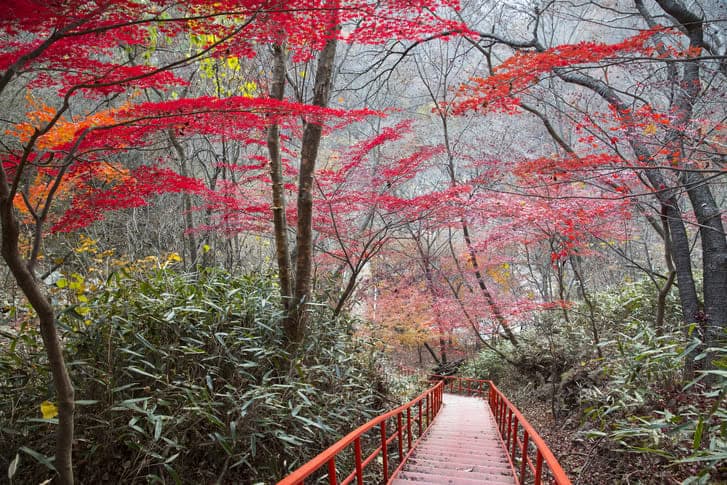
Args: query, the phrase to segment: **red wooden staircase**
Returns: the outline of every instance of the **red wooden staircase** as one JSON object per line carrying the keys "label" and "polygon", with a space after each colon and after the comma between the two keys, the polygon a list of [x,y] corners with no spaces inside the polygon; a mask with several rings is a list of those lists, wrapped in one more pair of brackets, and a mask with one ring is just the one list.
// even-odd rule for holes
{"label": "red wooden staircase", "polygon": [[487,483],[491,484],[514,485],[513,470],[502,446],[492,414],[484,400],[478,397],[469,397],[452,394],[444,394],[443,406],[433,423],[406,460],[394,474],[390,483],[394,485],[405,485],[414,483],[424,485],[436,483],[477,484]]}
{"label": "red wooden staircase", "polygon": [[436,384],[412,401],[374,419],[350,433],[281,481],[277,485],[295,485],[309,483],[350,484],[432,485],[437,484],[491,484],[495,485],[551,483],[561,485],[570,485],[570,481],[547,446],[518,410],[502,394],[491,381],[435,376]]}

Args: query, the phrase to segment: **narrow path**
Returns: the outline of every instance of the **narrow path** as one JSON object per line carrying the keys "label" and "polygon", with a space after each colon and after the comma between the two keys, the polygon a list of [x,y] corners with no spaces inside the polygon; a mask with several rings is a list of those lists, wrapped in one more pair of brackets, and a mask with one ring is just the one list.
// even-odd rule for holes
{"label": "narrow path", "polygon": [[516,484],[510,464],[501,443],[494,418],[486,401],[482,398],[462,396],[444,393],[443,406],[432,425],[419,442],[399,473],[395,474],[389,483],[393,485],[404,485],[414,483],[418,485],[451,484],[473,485],[475,484],[512,485]]}

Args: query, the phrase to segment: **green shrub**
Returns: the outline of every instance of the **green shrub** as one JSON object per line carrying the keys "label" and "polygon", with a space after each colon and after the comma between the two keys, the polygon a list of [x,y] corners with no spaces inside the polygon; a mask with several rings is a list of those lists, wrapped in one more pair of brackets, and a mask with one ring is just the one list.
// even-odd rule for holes
{"label": "green shrub", "polygon": [[[518,335],[520,345],[516,348],[502,339],[497,345],[497,350],[517,365],[509,365],[496,351],[485,349],[461,369],[464,376],[495,380],[512,401],[528,407],[536,400],[549,401],[553,415],[558,419],[565,417],[563,411],[569,412],[571,419],[562,422],[581,422],[594,448],[632,454],[619,460],[624,470],[649,483],[661,483],[665,477],[684,479],[686,483],[719,483],[727,477],[727,404],[727,348],[704,349],[693,328],[683,328],[676,290],[667,296],[665,320],[661,328],[655,328],[657,292],[651,281],[643,280],[592,295],[593,316],[600,338],[601,359],[597,357],[593,337],[590,309],[584,304],[577,304],[567,310],[568,318],[559,310],[539,313]],[[687,355],[694,357],[698,366],[709,352],[717,369],[698,373],[698,378],[688,382],[682,378]],[[657,471],[645,469],[641,465],[653,462],[660,464]]]}
{"label": "green shrub", "polygon": [[[509,364],[503,360],[503,358],[494,351],[490,349],[484,349],[478,353],[475,357],[468,360],[460,367],[459,374],[465,377],[477,379],[487,379],[496,382],[500,382],[507,374]],[[500,347],[509,347],[504,351],[511,350],[511,345],[506,344]]]}
{"label": "green shrub", "polygon": [[[697,353],[703,342],[689,332],[676,330],[659,336],[652,326],[638,324],[631,328],[632,332],[619,335],[617,339],[603,346],[611,349],[603,369],[607,380],[602,386],[584,389],[581,399],[588,404],[584,416],[597,427],[586,432],[589,437],[606,437],[618,450],[661,457],[665,463],[682,468],[682,475],[691,476],[684,483],[711,483],[715,474],[725,473],[717,467],[727,459],[727,407],[724,399],[727,392],[727,368],[697,372],[698,378],[686,383],[682,377],[686,355]],[[716,356],[727,356],[727,349],[708,349],[695,357],[698,363],[710,353]],[[714,360],[719,364],[722,360],[718,358]]]}
{"label": "green shrub", "polygon": [[[221,271],[207,271],[201,274],[180,274],[168,268],[137,273],[119,272],[94,291],[90,282],[82,290],[63,285],[70,305],[59,318],[77,399],[75,460],[79,483],[241,483],[274,482],[359,424],[379,413],[383,398],[371,385],[376,370],[371,358],[372,345],[353,338],[352,322],[344,318],[333,319],[325,306],[314,306],[307,338],[295,355],[283,349],[280,307],[274,281],[268,277],[236,277]],[[39,410],[40,401],[54,401],[38,333],[29,324],[16,335],[9,335],[0,358],[0,440],[3,444],[0,454],[6,466],[19,454],[20,462],[14,479],[18,483],[38,483],[49,476],[53,451],[55,419],[43,419]]]}

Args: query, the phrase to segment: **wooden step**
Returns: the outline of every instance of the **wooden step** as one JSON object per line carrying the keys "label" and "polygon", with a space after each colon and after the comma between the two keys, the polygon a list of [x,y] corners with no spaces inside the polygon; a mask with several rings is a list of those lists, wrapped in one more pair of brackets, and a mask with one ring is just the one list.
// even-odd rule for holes
{"label": "wooden step", "polygon": [[473,485],[477,484],[512,485],[516,483],[511,466],[501,442],[494,419],[488,406],[482,398],[461,396],[445,393],[442,408],[433,424],[418,443],[408,460],[388,483],[394,485],[437,485],[448,484]]}

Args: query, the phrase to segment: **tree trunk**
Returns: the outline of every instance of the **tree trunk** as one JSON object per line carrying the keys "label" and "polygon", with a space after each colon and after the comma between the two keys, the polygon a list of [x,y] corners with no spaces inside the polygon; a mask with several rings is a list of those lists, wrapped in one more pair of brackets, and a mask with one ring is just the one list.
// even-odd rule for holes
{"label": "tree trunk", "polygon": [[338,300],[333,313],[334,316],[338,316],[342,312],[345,305],[349,298],[353,293],[356,286],[357,280],[359,273],[358,266],[352,272],[343,291]]}
{"label": "tree trunk", "polygon": [[446,340],[444,337],[442,330],[440,329],[439,339],[439,343],[441,360],[441,364],[445,365],[448,363],[447,356],[446,344],[447,344]]}
{"label": "tree trunk", "polygon": [[662,208],[662,214],[661,219],[663,228],[661,233],[664,243],[664,254],[666,266],[669,271],[666,283],[659,290],[657,301],[655,324],[657,335],[662,335],[664,330],[664,321],[665,315],[666,299],[672,287],[676,277],[676,273],[672,257],[672,251],[671,236],[667,220],[664,215],[664,208]]}
{"label": "tree trunk", "polygon": [[[720,346],[725,342],[724,330],[727,326],[727,241],[721,215],[710,188],[702,174],[696,171],[686,171],[681,173],[681,181],[685,186],[699,226],[699,232],[702,246],[704,311],[694,314],[694,320],[702,326],[705,347]],[[678,153],[682,163],[685,159],[684,146],[688,140],[685,134],[689,123],[693,117],[693,109],[701,93],[702,87],[700,70],[702,62],[697,58],[683,64],[683,74],[680,80],[672,76],[672,81],[677,85],[673,105],[674,120],[672,133],[667,147],[672,149],[672,153]],[[680,2],[673,0],[656,0],[660,7],[680,24],[690,39],[690,47],[699,54],[705,46],[703,19],[699,14],[695,14]],[[709,356],[703,364],[706,369],[711,369],[713,365]],[[686,168],[692,168],[690,163],[686,163]]]}
{"label": "tree trunk", "polygon": [[424,346],[430,354],[431,356],[438,366],[441,365],[441,361],[439,359],[436,355],[436,354],[431,347],[427,342],[422,343]]}
{"label": "tree trunk", "polygon": [[[686,172],[685,182],[688,194],[699,225],[699,229],[702,248],[703,270],[703,283],[704,311],[697,314],[695,320],[701,324],[705,347],[716,347],[724,345],[725,335],[724,331],[727,326],[727,241],[720,211],[709,188],[704,182],[701,174],[694,172]],[[709,369],[713,368],[712,360],[708,357],[704,364],[705,368]]]}
{"label": "tree trunk", "polygon": [[[674,263],[678,285],[680,300],[685,323],[692,323],[699,314],[698,301],[691,264],[690,244],[686,228],[679,207],[677,196],[677,188],[670,190],[663,189],[670,187],[659,169],[645,169],[645,174],[652,188],[660,191],[655,194],[663,209],[664,216],[668,222],[671,239],[672,259]],[[610,105],[616,109],[627,128],[627,138],[637,158],[646,162],[652,161],[653,157],[649,149],[638,141],[638,135],[635,128],[637,124],[632,115],[630,106],[623,102],[616,91],[602,81],[581,73],[567,72],[557,69],[553,71],[564,81],[585,87],[598,94]],[[693,356],[687,356],[684,373],[686,378],[690,378],[693,374]]]}
{"label": "tree trunk", "polygon": [[[276,122],[269,127],[267,135],[267,143],[270,159],[270,170],[272,186],[272,206],[275,242],[280,292],[284,309],[288,310],[290,306],[290,299],[292,295],[291,286],[291,265],[289,252],[288,231],[286,216],[286,203],[280,145],[279,127]],[[283,100],[285,87],[285,52],[283,46],[276,44],[273,48],[274,59],[273,76],[270,95],[272,99]]]}
{"label": "tree trunk", "polygon": [[[516,347],[520,345],[509,325],[497,302],[489,290],[481,272],[476,252],[474,248],[470,234],[469,227],[464,217],[460,219],[463,236],[468,250],[469,260],[479,287],[493,315],[503,330],[509,341]],[[439,109],[440,116],[440,120],[442,124],[444,141],[448,156],[448,171],[450,179],[450,185],[453,187],[457,186],[457,181],[454,162],[454,156],[451,146],[449,135],[449,130],[446,110]],[[437,103],[435,96],[431,94],[433,101]]]}
{"label": "tree trunk", "polygon": [[[185,237],[183,234],[183,240],[188,247],[189,257],[189,261],[193,267],[198,262],[197,245],[196,238],[192,232],[193,227],[192,203],[190,194],[184,191],[182,195],[184,211],[185,224],[188,232]],[[180,164],[180,174],[184,177],[189,177],[187,166],[186,156],[183,148],[177,139],[171,127],[168,131],[168,135],[173,146],[178,156]]]}
{"label": "tree trunk", "polygon": [[493,315],[500,325],[509,341],[513,344],[514,347],[518,347],[519,343],[511,329],[499,306],[486,285],[484,278],[480,270],[476,254],[470,236],[468,226],[463,218],[461,224],[464,237],[467,246],[471,264],[480,289],[484,296]]}
{"label": "tree trunk", "polygon": [[591,326],[591,330],[593,335],[594,348],[595,346],[597,354],[598,358],[603,358],[597,324],[595,316],[595,308],[587,292],[584,279],[578,267],[580,263],[575,261],[576,257],[572,256],[570,258],[571,269],[572,267],[574,274],[580,285],[581,295],[589,310],[589,318]]}
{"label": "tree trunk", "polygon": [[0,165],[0,221],[2,244],[0,251],[16,281],[38,316],[41,336],[45,347],[58,403],[58,424],[56,436],[55,466],[59,476],[59,482],[63,485],[72,485],[74,481],[72,462],[72,447],[74,431],[74,389],[64,361],[61,343],[56,331],[54,311],[50,301],[43,292],[38,282],[21,256],[19,248],[19,231],[18,222],[13,213],[13,202],[5,171]]}
{"label": "tree trunk", "polygon": [[[310,299],[312,284],[313,256],[312,245],[313,185],[317,156],[322,134],[322,126],[315,122],[306,122],[302,142],[298,189],[297,211],[298,217],[295,252],[296,256],[295,267],[295,287],[291,304],[285,323],[285,333],[287,341],[292,344],[298,344],[303,338],[307,321],[307,304]],[[329,39],[319,55],[314,90],[313,105],[323,107],[328,106],[333,77],[333,70],[337,44],[335,32],[338,28],[335,8],[332,13]]]}

